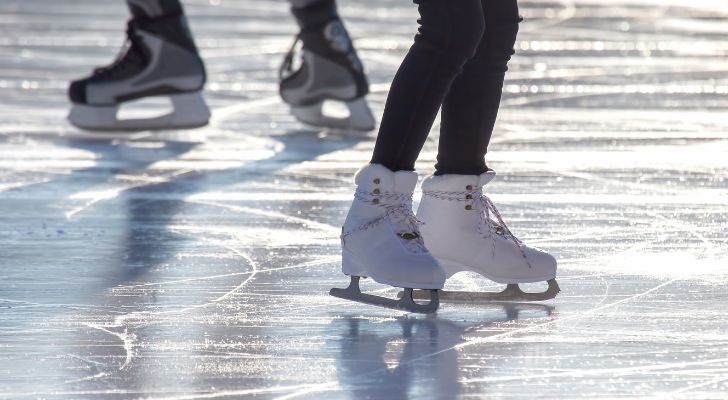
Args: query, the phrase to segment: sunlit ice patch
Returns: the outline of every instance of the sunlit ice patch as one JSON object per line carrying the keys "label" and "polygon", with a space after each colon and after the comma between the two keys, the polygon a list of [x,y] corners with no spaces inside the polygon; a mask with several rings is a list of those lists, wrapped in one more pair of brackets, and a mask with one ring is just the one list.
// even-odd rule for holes
{"label": "sunlit ice patch", "polygon": [[576,262],[567,269],[585,269],[590,271],[608,274],[635,275],[657,278],[674,279],[697,280],[712,282],[717,284],[728,282],[728,257],[716,253],[712,254],[703,254],[687,251],[662,251],[658,253],[635,250],[630,250],[609,255],[610,256],[582,263]]}

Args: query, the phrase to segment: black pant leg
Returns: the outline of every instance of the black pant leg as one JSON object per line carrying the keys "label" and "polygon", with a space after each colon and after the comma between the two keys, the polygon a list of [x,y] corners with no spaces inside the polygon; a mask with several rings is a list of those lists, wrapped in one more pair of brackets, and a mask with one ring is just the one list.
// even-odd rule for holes
{"label": "black pant leg", "polygon": [[413,45],[406,56],[395,76],[390,90],[371,162],[384,165],[391,170],[414,170],[414,164],[428,135],[438,111],[455,77],[460,73],[465,62],[475,54],[476,48],[483,35],[484,21],[480,0],[416,0],[420,16],[419,22],[420,26]]}
{"label": "black pant leg", "polygon": [[442,121],[436,169],[436,174],[453,174],[476,175],[485,172],[487,168],[484,159],[496,119],[500,103],[507,64],[513,54],[520,18],[518,11],[517,0],[481,0],[485,18],[485,33],[477,49],[475,56],[466,63],[461,74],[455,79],[443,103],[441,116]]}

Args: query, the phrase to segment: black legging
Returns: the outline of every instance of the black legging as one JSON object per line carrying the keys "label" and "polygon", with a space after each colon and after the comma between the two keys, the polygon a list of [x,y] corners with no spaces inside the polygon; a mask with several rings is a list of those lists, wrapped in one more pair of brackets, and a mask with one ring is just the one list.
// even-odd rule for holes
{"label": "black legging", "polygon": [[435,174],[481,174],[487,170],[484,159],[497,115],[507,63],[512,55],[520,19],[516,0],[415,0],[420,14],[419,29],[413,44],[396,74],[390,90],[371,162],[381,164],[392,170],[414,170],[414,165],[439,110],[442,105],[440,140]]}

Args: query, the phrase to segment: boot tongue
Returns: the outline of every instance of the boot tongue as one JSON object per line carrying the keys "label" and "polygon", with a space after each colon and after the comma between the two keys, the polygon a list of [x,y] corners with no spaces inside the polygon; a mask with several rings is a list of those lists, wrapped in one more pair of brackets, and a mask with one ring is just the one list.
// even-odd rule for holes
{"label": "boot tongue", "polygon": [[393,191],[399,193],[408,194],[412,194],[417,184],[418,178],[416,172],[406,171],[398,171],[394,173],[394,180]]}
{"label": "boot tongue", "polygon": [[489,170],[479,176],[478,187],[482,187],[486,185],[492,181],[495,177],[496,176],[496,172],[492,170]]}
{"label": "boot tongue", "polygon": [[393,192],[408,195],[412,194],[417,183],[417,174],[412,171],[392,171],[380,164],[368,164],[357,172],[355,176],[355,184],[364,190],[369,191],[375,189],[385,192]]}
{"label": "boot tongue", "polygon": [[144,51],[143,46],[139,42],[141,39],[137,37],[132,37],[133,33],[132,32],[117,56],[116,60],[111,64],[107,66],[94,68],[94,75],[113,76],[125,77],[123,75],[125,70],[132,66],[143,67],[145,63],[144,61],[147,55]]}

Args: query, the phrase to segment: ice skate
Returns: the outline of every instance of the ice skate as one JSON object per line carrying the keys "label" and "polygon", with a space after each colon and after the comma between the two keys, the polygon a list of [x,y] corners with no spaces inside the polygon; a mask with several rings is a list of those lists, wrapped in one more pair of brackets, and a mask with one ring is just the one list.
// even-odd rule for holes
{"label": "ice skate", "polygon": [[[425,223],[421,230],[427,247],[443,266],[448,278],[460,271],[470,271],[475,272],[495,282],[508,285],[503,291],[494,293],[464,292],[441,292],[441,299],[452,301],[543,301],[555,297],[560,290],[555,279],[557,263],[554,257],[543,251],[526,245],[513,235],[506,225],[492,201],[483,192],[483,188],[496,176],[492,170],[480,175],[445,175],[428,177],[422,184],[423,196],[416,216]],[[540,293],[528,293],[521,290],[518,283],[548,282],[548,289]],[[422,295],[417,292],[415,298]]]}
{"label": "ice skate", "polygon": [[[132,19],[128,24],[127,41],[118,58],[111,65],[95,69],[91,76],[72,82],[69,88],[69,97],[73,104],[68,119],[72,124],[82,129],[95,130],[132,131],[161,129],[192,128],[206,125],[210,117],[210,112],[202,96],[202,91],[206,78],[204,67],[182,14],[148,19]],[[153,96],[168,96],[172,104],[173,111],[165,115],[143,118],[122,119],[119,115],[120,107],[129,101]]]}
{"label": "ice skate", "polygon": [[[357,173],[355,180],[357,187],[354,200],[342,230],[342,272],[351,277],[351,283],[347,289],[331,289],[332,296],[364,303],[419,313],[433,313],[439,307],[438,290],[443,287],[446,276],[441,266],[425,247],[418,227],[419,223],[412,212],[412,194],[417,181],[417,173],[406,171],[393,172],[380,165],[370,164]],[[369,277],[381,284],[404,288],[404,296],[398,299],[391,299],[360,292],[359,281],[361,277]],[[412,299],[413,289],[425,289],[430,301],[426,304],[418,304]]]}
{"label": "ice skate", "polygon": [[[280,93],[282,98],[291,108],[291,112],[299,121],[313,126],[344,130],[368,131],[375,128],[375,120],[365,98],[368,92],[368,85],[361,61],[357,55],[345,27],[338,18],[306,29],[303,19],[317,17],[306,15],[308,9],[292,10],[303,29],[297,36],[280,69]],[[299,52],[298,43],[303,42],[300,60],[295,57]]]}

